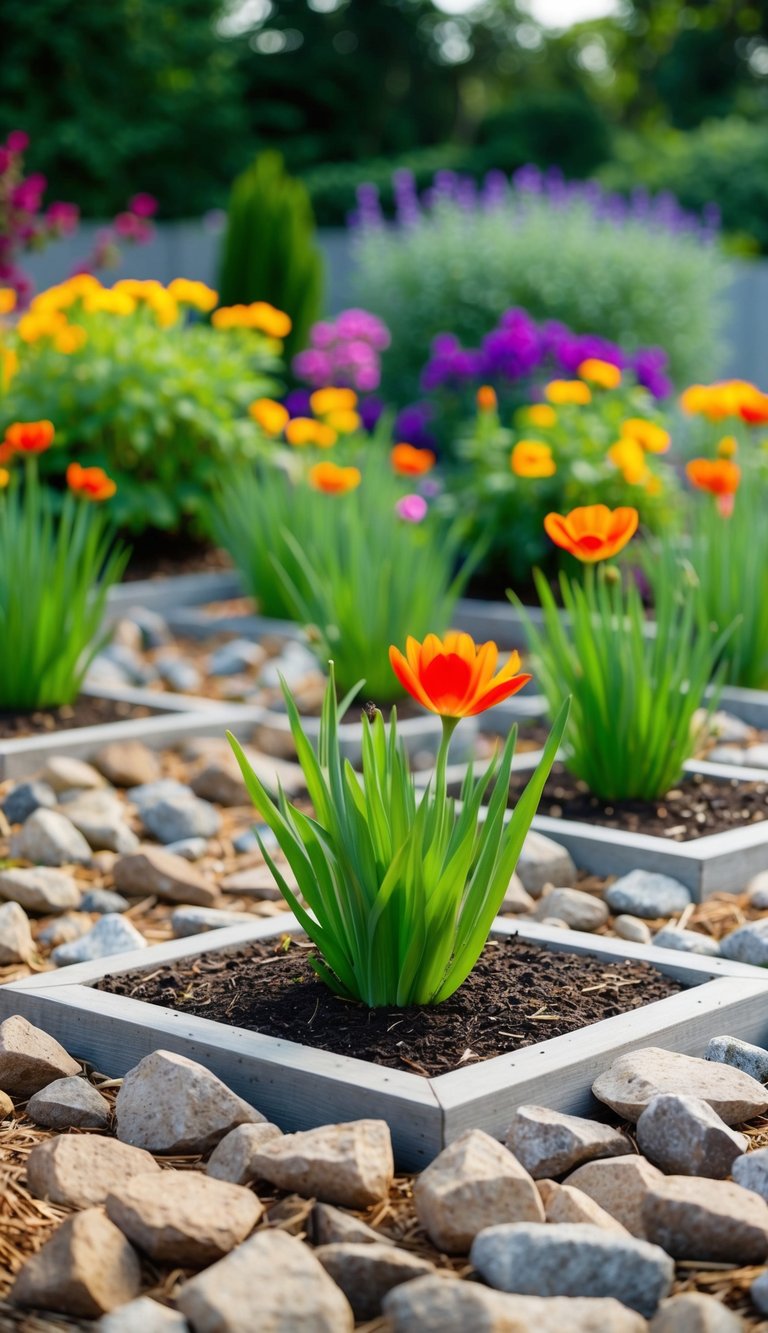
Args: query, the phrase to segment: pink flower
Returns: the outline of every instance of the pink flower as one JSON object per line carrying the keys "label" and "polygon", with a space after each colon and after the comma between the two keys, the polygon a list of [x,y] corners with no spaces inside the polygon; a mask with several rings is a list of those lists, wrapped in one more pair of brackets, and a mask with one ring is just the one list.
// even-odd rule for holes
{"label": "pink flower", "polygon": [[419,494],[408,494],[397,501],[395,507],[398,516],[407,522],[418,523],[422,522],[428,511],[427,501]]}
{"label": "pink flower", "polygon": [[75,204],[59,201],[52,202],[46,212],[46,219],[49,225],[57,231],[62,236],[69,235],[76,231],[79,221],[79,209]]}
{"label": "pink flower", "polygon": [[29,144],[29,136],[23,131],[16,130],[9,133],[7,137],[6,146],[11,153],[20,154],[25,152]]}
{"label": "pink flower", "polygon": [[35,173],[20,182],[13,190],[11,194],[11,200],[12,206],[22,211],[31,213],[36,212],[40,205],[42,195],[46,187],[46,178],[41,174]]}
{"label": "pink flower", "polygon": [[128,206],[132,213],[141,218],[151,218],[157,211],[158,207],[158,203],[155,197],[148,193],[138,193],[131,198]]}

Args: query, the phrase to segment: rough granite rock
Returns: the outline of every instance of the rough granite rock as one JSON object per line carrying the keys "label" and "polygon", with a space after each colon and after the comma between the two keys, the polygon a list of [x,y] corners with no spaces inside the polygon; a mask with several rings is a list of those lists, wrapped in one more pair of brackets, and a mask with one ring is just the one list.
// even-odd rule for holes
{"label": "rough granite rock", "polygon": [[170,1051],[156,1050],[147,1056],[125,1076],[116,1101],[117,1133],[121,1141],[161,1154],[206,1153],[238,1124],[266,1122],[264,1116],[234,1093],[210,1071],[196,1062]]}
{"label": "rough granite rock", "polygon": [[364,1208],[386,1197],[394,1176],[394,1165],[389,1127],[383,1120],[364,1119],[325,1126],[272,1139],[256,1152],[253,1159],[256,1176],[286,1190],[294,1191],[304,1197],[353,1208]]}
{"label": "rough granite rock", "polygon": [[652,941],[654,946],[702,956],[715,957],[720,955],[720,946],[717,941],[699,931],[683,929],[669,923],[656,932]]}
{"label": "rough granite rock", "polygon": [[214,805],[197,797],[190,791],[188,795],[167,797],[141,807],[140,814],[146,831],[162,843],[170,843],[189,837],[201,836],[208,838],[216,835],[221,827],[221,816]]}
{"label": "rough granite rock", "polygon": [[599,1160],[584,1164],[568,1176],[565,1183],[582,1191],[625,1227],[630,1234],[640,1239],[646,1239],[643,1217],[643,1201],[650,1187],[663,1179],[662,1173],[642,1156],[635,1154],[629,1154],[621,1157]]}
{"label": "rough granite rock", "polygon": [[56,1311],[76,1318],[93,1319],[129,1301],[137,1295],[142,1283],[138,1256],[120,1231],[109,1220],[101,1208],[90,1208],[64,1220],[43,1247],[27,1260],[17,1277],[9,1297],[12,1304]]}
{"label": "rough granite rock", "polygon": [[713,1037],[708,1043],[705,1054],[707,1060],[726,1064],[738,1069],[764,1084],[768,1083],[768,1051],[740,1039],[724,1035]]}
{"label": "rough granite rock", "polygon": [[21,824],[38,808],[43,807],[52,808],[56,803],[56,796],[53,790],[48,784],[33,780],[16,784],[0,804],[0,809],[10,825]]}
{"label": "rough granite rock", "polygon": [[496,1289],[525,1295],[591,1297],[611,1297],[649,1318],[670,1290],[674,1276],[674,1263],[657,1245],[592,1226],[565,1224],[554,1226],[539,1223],[519,1222],[488,1227],[474,1239],[469,1259],[484,1281]]}
{"label": "rough granite rock", "polygon": [[115,885],[118,890],[128,896],[140,896],[153,895],[170,902],[188,905],[211,906],[218,900],[217,890],[206,878],[201,871],[184,859],[165,849],[145,845],[132,855],[120,857],[115,863],[113,870]]}
{"label": "rough granite rock", "polygon": [[516,1109],[505,1139],[505,1145],[534,1179],[560,1175],[588,1161],[599,1158],[624,1155],[630,1150],[631,1144],[625,1135],[616,1129],[589,1119],[569,1115],[536,1105],[523,1105]]}
{"label": "rough granite rock", "polygon": [[174,909],[171,918],[171,925],[174,938],[185,938],[210,931],[238,925],[253,925],[254,919],[253,914],[213,908],[185,906]]}
{"label": "rough granite rock", "polygon": [[28,961],[35,950],[29,920],[22,907],[16,902],[0,902],[0,967]]}
{"label": "rough granite rock", "polygon": [[392,1333],[646,1333],[647,1325],[643,1318],[614,1299],[541,1298],[500,1293],[476,1283],[447,1281],[441,1277],[426,1277],[396,1288],[385,1299],[382,1306],[392,1325]]}
{"label": "rough granite rock", "polygon": [[137,836],[126,822],[124,809],[115,792],[110,791],[76,792],[76,799],[70,800],[63,796],[60,811],[84,837],[92,850],[107,850],[122,854],[133,853],[140,844]]}
{"label": "rough granite rock", "polygon": [[35,810],[12,838],[10,847],[11,857],[29,861],[39,865],[58,867],[69,864],[88,864],[91,860],[91,850],[85,838],[64,815],[57,811],[41,807]]}
{"label": "rough granite rock", "polygon": [[745,924],[723,938],[720,943],[721,955],[730,960],[761,967],[768,966],[768,917]]}
{"label": "rough granite rock", "polygon": [[93,764],[106,779],[114,786],[128,788],[156,781],[161,775],[161,767],[159,759],[155,752],[138,740],[116,741],[101,747],[93,757]]}
{"label": "rough granite rock", "polygon": [[522,914],[526,915],[533,911],[535,904],[535,900],[524,887],[517,873],[513,873],[505,893],[500,909],[500,913]]}
{"label": "rough granite rock", "polygon": [[768,1205],[763,1198],[733,1182],[680,1176],[666,1176],[649,1189],[643,1204],[643,1218],[648,1238],[679,1260],[690,1259],[746,1265],[763,1263],[768,1256]]}
{"label": "rough granite rock", "polygon": [[768,1148],[762,1148],[745,1154],[736,1158],[732,1166],[732,1173],[733,1180],[743,1187],[759,1195],[768,1202]]}
{"label": "rough granite rock", "polygon": [[545,885],[550,884],[557,887],[573,885],[578,876],[577,868],[569,852],[557,842],[534,830],[530,830],[525,839],[516,868],[516,872],[526,891],[535,898],[539,898]]}
{"label": "rough granite rock", "polygon": [[19,1015],[12,1015],[0,1024],[0,1087],[12,1097],[24,1100],[56,1079],[80,1073],[80,1066],[57,1041]]}
{"label": "rough granite rock", "polygon": [[92,1134],[61,1134],[54,1138],[44,1140],[33,1148],[27,1160],[26,1173],[29,1192],[38,1198],[46,1198],[69,1207],[80,1209],[102,1204],[111,1191],[136,1175],[159,1172],[160,1168],[148,1152],[121,1143],[114,1139]]}
{"label": "rough granite rock", "polygon": [[206,1166],[207,1174],[215,1179],[226,1181],[239,1185],[247,1185],[255,1179],[256,1172],[253,1166],[253,1158],[263,1145],[272,1139],[280,1136],[282,1132],[276,1125],[266,1121],[258,1124],[246,1123],[238,1125],[223,1137],[213,1151]]}
{"label": "rough granite rock", "polygon": [[662,1093],[652,1099],[637,1121],[637,1143],[640,1150],[652,1163],[667,1174],[708,1177],[723,1180],[729,1176],[735,1159],[747,1149],[748,1141],[745,1136],[728,1127],[706,1102],[699,1098],[676,1093]]}
{"label": "rough granite rock", "polygon": [[52,951],[51,958],[56,966],[60,967],[134,951],[147,947],[147,941],[131,922],[118,913],[105,913],[90,930],[69,942],[61,944]]}
{"label": "rough granite rock", "polygon": [[765,1271],[757,1277],[750,1287],[750,1298],[760,1313],[768,1315],[768,1271]]}
{"label": "rough granite rock", "polygon": [[661,1093],[685,1090],[687,1095],[702,1098],[728,1125],[737,1125],[764,1113],[768,1107],[768,1092],[756,1081],[736,1068],[658,1048],[645,1048],[626,1053],[614,1061],[610,1068],[599,1076],[592,1087],[594,1095],[628,1120],[635,1122],[653,1097]]}
{"label": "rough granite rock", "polygon": [[72,1076],[55,1080],[34,1094],[27,1104],[26,1113],[36,1125],[59,1130],[75,1127],[81,1128],[104,1129],[108,1127],[110,1110],[109,1103],[92,1084],[82,1077]]}
{"label": "rough granite rock", "polygon": [[629,914],[644,919],[654,919],[682,912],[691,900],[690,891],[684,884],[667,875],[638,868],[617,879],[606,891],[606,902],[613,913]]}
{"label": "rough granite rock", "polygon": [[574,1223],[594,1225],[625,1234],[630,1234],[623,1225],[580,1189],[569,1185],[562,1185],[550,1180],[538,1180],[537,1187],[545,1209],[546,1221],[552,1223]]}
{"label": "rough granite rock", "polygon": [[544,1222],[544,1208],[533,1180],[514,1155],[482,1130],[472,1129],[466,1131],[443,1150],[417,1178],[414,1188],[414,1201],[418,1217],[436,1248],[448,1253],[466,1253],[478,1231],[511,1217],[534,1222]]}
{"label": "rough granite rock", "polygon": [[651,1323],[649,1333],[741,1333],[745,1326],[739,1315],[727,1308],[721,1300],[698,1292],[687,1292],[664,1300]]}
{"label": "rough granite rock", "polygon": [[182,1315],[146,1296],[142,1296],[123,1305],[100,1319],[95,1326],[96,1333],[189,1333],[189,1326]]}
{"label": "rough granite rock", "polygon": [[312,1211],[309,1230],[312,1243],[316,1246],[344,1243],[389,1244],[388,1237],[374,1230],[355,1216],[328,1204],[316,1203]]}
{"label": "rough granite rock", "polygon": [[432,1263],[392,1244],[372,1244],[348,1242],[323,1245],[315,1251],[316,1257],[347,1298],[357,1321],[373,1320],[381,1313],[382,1302],[387,1293],[395,1287],[418,1278],[433,1275],[436,1271]]}
{"label": "rough granite rock", "polygon": [[241,1186],[213,1179],[197,1171],[167,1171],[160,1186],[155,1174],[134,1176],[111,1191],[106,1200],[106,1213],[137,1249],[147,1254],[153,1261],[188,1267],[203,1267],[215,1262],[236,1247],[250,1234],[263,1213],[263,1206],[255,1194]]}
{"label": "rough granite rock", "polygon": [[72,790],[96,790],[105,786],[105,778],[90,764],[77,758],[61,755],[52,756],[45,764],[41,774],[41,780],[45,782],[57,793]]}
{"label": "rough granite rock", "polygon": [[562,920],[572,929],[589,932],[597,930],[608,922],[609,916],[608,908],[601,898],[577,889],[560,887],[554,888],[540,899],[535,909],[534,916],[539,920],[552,917]]}
{"label": "rough granite rock", "polygon": [[82,895],[81,890],[72,876],[59,870],[46,867],[9,867],[0,871],[0,897],[17,903],[28,912],[52,915],[79,907]]}
{"label": "rough granite rock", "polygon": [[255,1333],[254,1300],[258,1299],[258,1333],[343,1333],[353,1333],[354,1317],[347,1299],[304,1243],[280,1230],[261,1230],[224,1258],[184,1284],[177,1293],[176,1304],[197,1333]]}

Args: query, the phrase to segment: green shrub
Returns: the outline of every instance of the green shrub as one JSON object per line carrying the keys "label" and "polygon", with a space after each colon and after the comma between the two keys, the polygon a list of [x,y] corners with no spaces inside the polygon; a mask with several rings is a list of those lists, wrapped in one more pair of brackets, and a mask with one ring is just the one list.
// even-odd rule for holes
{"label": "green shrub", "polygon": [[285,173],[282,156],[276,152],[268,151],[259,155],[250,167],[235,180],[230,198],[228,220],[221,263],[220,292],[222,302],[227,305],[266,300],[288,314],[292,321],[292,330],[286,342],[286,353],[289,358],[306,344],[311,326],[320,316],[324,275],[322,257],[314,242],[314,218],[306,186]]}
{"label": "green shrub", "polygon": [[384,360],[384,388],[397,398],[413,397],[433,337],[448,330],[469,346],[478,346],[488,329],[509,306],[522,306],[532,317],[561,320],[575,332],[594,332],[629,349],[656,344],[668,353],[672,378],[680,383],[704,377],[716,366],[721,320],[719,295],[728,273],[709,232],[678,216],[667,222],[664,206],[656,213],[605,198],[594,183],[573,186],[551,178],[544,180],[533,168],[515,188],[496,181],[493,194],[473,196],[471,184],[458,182],[427,208],[411,197],[406,225],[385,226],[373,218],[358,233],[355,250],[354,300],[383,319],[392,333],[392,345]]}

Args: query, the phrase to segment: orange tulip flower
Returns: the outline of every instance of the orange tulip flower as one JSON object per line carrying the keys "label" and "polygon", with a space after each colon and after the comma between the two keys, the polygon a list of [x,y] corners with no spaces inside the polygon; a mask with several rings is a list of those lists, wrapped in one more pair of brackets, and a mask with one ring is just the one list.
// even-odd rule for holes
{"label": "orange tulip flower", "polygon": [[552,454],[551,447],[545,441],[532,440],[520,440],[514,447],[510,456],[510,467],[515,475],[525,478],[542,478],[549,477],[555,474],[557,469]]}
{"label": "orange tulip flower", "polygon": [[415,476],[422,475],[430,471],[436,462],[436,456],[433,451],[426,449],[418,449],[407,443],[399,443],[394,446],[390,456],[393,469],[397,474]]}
{"label": "orange tulip flower", "polygon": [[42,453],[50,447],[54,437],[54,425],[47,420],[32,422],[15,422],[6,429],[5,442],[14,452],[32,454]]}
{"label": "orange tulip flower", "polygon": [[343,494],[358,487],[362,479],[360,470],[354,466],[343,467],[330,462],[323,462],[315,465],[309,469],[308,477],[311,485],[317,490],[329,494]]}
{"label": "orange tulip flower", "polygon": [[598,358],[587,358],[578,365],[577,374],[584,380],[606,389],[613,389],[618,387],[622,380],[622,373],[619,367],[614,364]]}
{"label": "orange tulip flower", "polygon": [[104,501],[111,498],[116,492],[117,488],[116,484],[102,468],[93,466],[84,468],[78,462],[74,462],[67,467],[66,478],[68,487],[75,494],[85,499],[96,502]]}
{"label": "orange tulip flower", "polygon": [[490,412],[496,410],[497,406],[497,396],[493,387],[489,385],[483,385],[478,388],[476,396],[476,404],[479,412]]}
{"label": "orange tulip flower", "polygon": [[737,464],[726,458],[711,459],[697,458],[687,464],[686,473],[691,484],[698,489],[707,491],[716,497],[719,511],[725,518],[733,513],[735,495],[741,480],[741,469]]}
{"label": "orange tulip flower", "polygon": [[289,412],[283,405],[273,399],[265,398],[260,398],[249,405],[248,410],[250,416],[261,428],[267,435],[275,437],[281,434],[289,420]]}
{"label": "orange tulip flower", "polygon": [[448,719],[457,719],[478,714],[518,692],[532,678],[527,674],[519,674],[520,660],[518,652],[512,653],[506,665],[494,675],[498,660],[498,646],[492,641],[477,646],[469,634],[450,630],[442,641],[436,634],[428,634],[422,644],[408,636],[405,655],[395,646],[390,647],[389,654],[391,665],[399,681],[412,697],[430,711]]}
{"label": "orange tulip flower", "polygon": [[594,563],[615,556],[626,546],[638,528],[639,520],[638,511],[633,507],[622,507],[612,510],[602,503],[576,508],[565,516],[555,513],[548,514],[544,521],[545,530],[554,543],[585,563]]}

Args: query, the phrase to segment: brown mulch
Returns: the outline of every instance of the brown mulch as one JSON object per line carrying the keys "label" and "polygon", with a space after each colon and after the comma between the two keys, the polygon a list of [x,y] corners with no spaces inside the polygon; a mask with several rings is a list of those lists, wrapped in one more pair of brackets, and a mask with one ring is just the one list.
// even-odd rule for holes
{"label": "brown mulch", "polygon": [[0,739],[11,740],[69,730],[77,728],[145,718],[164,712],[160,699],[156,708],[91,696],[81,696],[72,704],[53,709],[11,712],[0,712]]}

